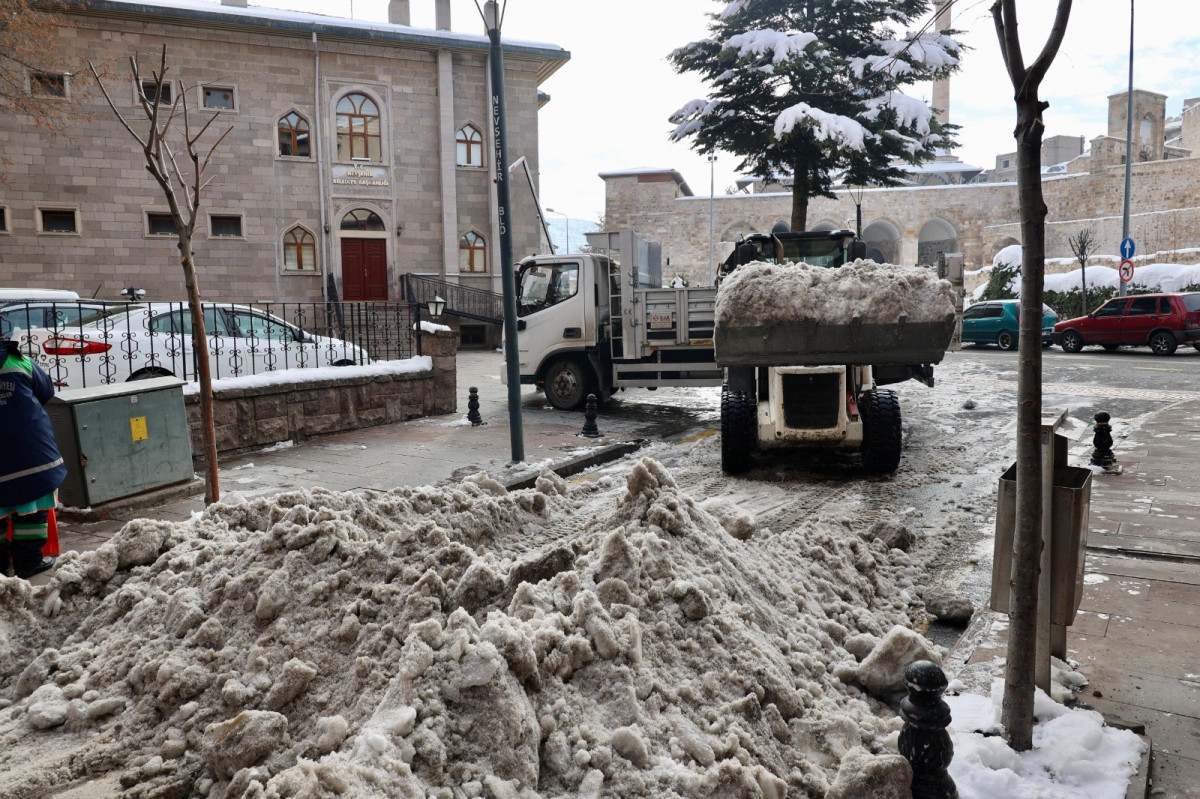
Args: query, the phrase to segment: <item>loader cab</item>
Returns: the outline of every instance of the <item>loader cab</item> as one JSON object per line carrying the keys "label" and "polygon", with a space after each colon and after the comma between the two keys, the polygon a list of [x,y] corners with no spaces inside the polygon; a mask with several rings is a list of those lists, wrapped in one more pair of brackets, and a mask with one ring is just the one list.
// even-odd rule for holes
{"label": "loader cab", "polygon": [[865,244],[857,239],[854,233],[848,230],[813,232],[782,232],[767,234],[752,234],[740,240],[719,270],[719,278],[723,278],[740,265],[755,262],[777,263],[807,263],[814,266],[837,267],[865,256]]}

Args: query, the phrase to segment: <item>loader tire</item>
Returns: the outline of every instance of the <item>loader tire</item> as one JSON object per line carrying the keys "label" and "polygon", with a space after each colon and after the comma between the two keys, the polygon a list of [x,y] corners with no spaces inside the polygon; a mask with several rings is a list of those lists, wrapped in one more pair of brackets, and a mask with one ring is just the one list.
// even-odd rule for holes
{"label": "loader tire", "polygon": [[723,471],[730,474],[744,473],[750,469],[753,451],[757,446],[756,409],[749,395],[741,391],[730,391],[723,386],[721,405],[721,458]]}
{"label": "loader tire", "polygon": [[863,439],[861,450],[865,470],[871,474],[890,474],[898,468],[901,459],[902,437],[901,412],[898,397],[894,392],[885,389],[864,393],[858,406],[863,420]]}

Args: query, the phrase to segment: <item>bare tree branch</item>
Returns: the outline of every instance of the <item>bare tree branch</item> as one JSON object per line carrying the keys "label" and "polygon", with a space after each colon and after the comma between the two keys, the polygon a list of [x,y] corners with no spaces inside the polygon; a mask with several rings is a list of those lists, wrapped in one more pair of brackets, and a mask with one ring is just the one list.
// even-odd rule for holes
{"label": "bare tree branch", "polygon": [[1029,69],[1026,79],[1040,85],[1051,64],[1057,55],[1065,35],[1073,0],[1059,0],[1054,22],[1042,51]]}

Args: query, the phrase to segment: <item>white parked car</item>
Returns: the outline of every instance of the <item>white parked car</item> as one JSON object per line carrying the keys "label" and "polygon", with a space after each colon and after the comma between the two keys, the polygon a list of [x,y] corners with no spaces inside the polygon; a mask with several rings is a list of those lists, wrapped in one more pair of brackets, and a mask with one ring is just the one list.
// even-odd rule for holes
{"label": "white parked car", "polygon": [[[183,303],[151,303],[106,307],[59,326],[12,331],[24,349],[31,352],[59,389],[72,389],[154,377],[177,376],[187,380],[196,380],[196,362],[192,345],[192,322],[189,307]],[[213,379],[247,376],[289,369],[370,364],[368,352],[351,343],[310,333],[278,317],[246,305],[203,303],[209,363]]]}

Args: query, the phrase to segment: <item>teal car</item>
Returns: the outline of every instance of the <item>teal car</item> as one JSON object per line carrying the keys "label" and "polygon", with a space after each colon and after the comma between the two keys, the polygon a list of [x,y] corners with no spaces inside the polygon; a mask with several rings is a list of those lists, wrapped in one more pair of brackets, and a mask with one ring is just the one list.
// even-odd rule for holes
{"label": "teal car", "polygon": [[[1001,350],[1014,350],[1018,345],[1020,299],[1007,299],[981,302],[968,307],[963,313],[962,342],[980,345],[996,344]],[[1058,315],[1047,305],[1043,305],[1042,332],[1042,345],[1049,348],[1054,325],[1058,322]]]}

